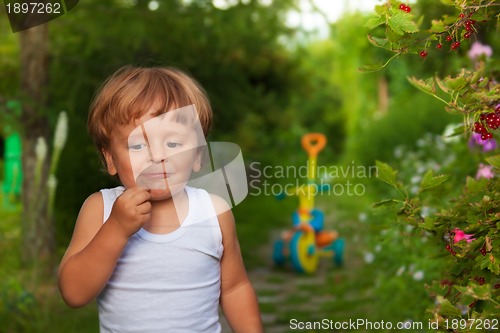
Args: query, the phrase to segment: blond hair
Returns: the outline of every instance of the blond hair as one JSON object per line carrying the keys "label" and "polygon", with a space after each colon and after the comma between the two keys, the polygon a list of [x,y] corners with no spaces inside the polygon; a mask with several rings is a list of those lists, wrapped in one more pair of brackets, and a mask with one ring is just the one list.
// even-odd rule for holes
{"label": "blond hair", "polygon": [[195,80],[185,73],[177,69],[169,67],[153,67],[149,68],[126,66],[119,69],[103,83],[93,100],[90,107],[87,125],[89,133],[93,140],[99,152],[104,163],[103,150],[109,150],[113,129],[118,125],[126,125],[154,109],[153,116],[159,115],[174,109],[194,104],[197,110],[198,116],[204,135],[207,136],[212,123],[212,110],[204,90]]}

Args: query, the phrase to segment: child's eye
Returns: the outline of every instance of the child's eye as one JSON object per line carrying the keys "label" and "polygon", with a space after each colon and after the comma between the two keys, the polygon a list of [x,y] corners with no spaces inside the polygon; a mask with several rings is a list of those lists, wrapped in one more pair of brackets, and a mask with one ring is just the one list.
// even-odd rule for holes
{"label": "child's eye", "polygon": [[182,144],[178,142],[167,142],[166,145],[168,148],[177,148],[182,146]]}
{"label": "child's eye", "polygon": [[128,145],[128,149],[131,151],[139,151],[143,150],[146,146],[146,144],[140,143],[136,144],[130,144]]}

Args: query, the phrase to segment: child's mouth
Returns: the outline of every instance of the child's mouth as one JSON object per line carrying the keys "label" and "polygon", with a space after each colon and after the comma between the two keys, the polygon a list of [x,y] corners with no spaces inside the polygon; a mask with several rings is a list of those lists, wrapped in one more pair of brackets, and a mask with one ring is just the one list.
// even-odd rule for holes
{"label": "child's mouth", "polygon": [[172,173],[157,172],[153,173],[145,173],[140,176],[146,179],[166,179],[172,176]]}

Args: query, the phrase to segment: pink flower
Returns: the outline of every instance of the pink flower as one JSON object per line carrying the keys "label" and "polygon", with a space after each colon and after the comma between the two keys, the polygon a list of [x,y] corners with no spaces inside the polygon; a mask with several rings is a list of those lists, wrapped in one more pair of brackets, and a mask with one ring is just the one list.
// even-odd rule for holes
{"label": "pink flower", "polygon": [[483,136],[479,133],[472,133],[468,143],[469,147],[472,148],[476,146],[481,146],[483,151],[486,152],[494,150],[497,148],[497,144],[495,140],[495,139],[482,140],[481,136]]}
{"label": "pink flower", "polygon": [[494,178],[495,174],[493,171],[493,166],[489,165],[485,165],[482,163],[480,163],[479,167],[476,174],[476,179],[485,178],[490,179]]}
{"label": "pink flower", "polygon": [[475,41],[472,45],[469,51],[468,52],[468,57],[472,60],[474,60],[480,56],[484,54],[486,58],[490,58],[491,57],[493,52],[492,48],[488,45],[480,44],[482,43]]}
{"label": "pink flower", "polygon": [[465,239],[467,243],[469,243],[476,239],[471,237],[475,236],[472,234],[467,234],[463,231],[458,228],[455,228],[453,232],[454,234],[453,240],[455,244],[456,243],[460,242],[460,241]]}

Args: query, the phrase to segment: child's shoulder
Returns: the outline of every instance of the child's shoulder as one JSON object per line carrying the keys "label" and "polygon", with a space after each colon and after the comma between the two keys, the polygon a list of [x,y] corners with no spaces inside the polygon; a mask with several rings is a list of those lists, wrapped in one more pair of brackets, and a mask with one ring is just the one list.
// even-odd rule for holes
{"label": "child's shoulder", "polygon": [[211,203],[217,215],[225,212],[230,210],[231,206],[227,202],[227,201],[220,196],[209,192],[203,188],[199,188],[188,186],[185,188],[187,192],[189,197],[194,198],[199,201],[198,203],[208,204]]}
{"label": "child's shoulder", "polygon": [[228,204],[226,200],[219,196],[214,194],[209,193],[209,195],[216,213],[218,215],[227,212],[231,210],[231,206]]}
{"label": "child's shoulder", "polygon": [[91,208],[98,208],[99,206],[102,207],[103,205],[103,198],[101,192],[94,192],[87,197],[82,206],[82,207]]}
{"label": "child's shoulder", "polygon": [[124,186],[117,186],[119,187],[101,189],[100,191],[90,194],[84,202],[82,206],[102,206],[108,201],[114,201],[124,190]]}

